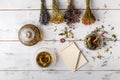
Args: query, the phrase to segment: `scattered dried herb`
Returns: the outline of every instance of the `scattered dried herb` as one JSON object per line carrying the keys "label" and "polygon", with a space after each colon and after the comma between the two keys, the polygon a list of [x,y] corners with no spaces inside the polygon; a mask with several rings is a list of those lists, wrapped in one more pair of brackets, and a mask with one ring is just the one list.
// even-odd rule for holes
{"label": "scattered dried herb", "polygon": [[93,59],[94,62],[96,58],[94,56],[90,57]]}
{"label": "scattered dried herb", "polygon": [[103,39],[103,46],[104,48],[107,44]]}
{"label": "scattered dried herb", "polygon": [[81,39],[79,39],[79,41],[84,41]]}
{"label": "scattered dried herb", "polygon": [[74,38],[74,35],[71,30],[68,30],[66,26],[63,32],[58,35],[63,36],[65,36],[65,38]]}
{"label": "scattered dried herb", "polygon": [[102,65],[100,66],[103,67],[107,66],[108,61],[104,61]]}
{"label": "scattered dried herb", "polygon": [[58,35],[62,36],[67,35],[65,33],[61,33]]}
{"label": "scattered dried herb", "polygon": [[104,52],[107,52],[105,53],[109,52],[109,48],[107,47],[106,46]]}
{"label": "scattered dried herb", "polygon": [[117,41],[117,37],[114,33],[112,36],[114,38],[113,41],[116,42]]}
{"label": "scattered dried herb", "polygon": [[68,31],[67,36],[69,38],[74,38],[72,31],[70,31],[72,30]]}
{"label": "scattered dried herb", "polygon": [[41,10],[39,22],[42,24],[47,25],[48,24],[50,20],[50,16],[47,10],[46,9],[45,0],[41,0]]}
{"label": "scattered dried herb", "polygon": [[63,22],[64,16],[61,11],[60,11],[57,3],[56,0],[52,0],[53,13],[50,20],[52,23],[59,24]]}
{"label": "scattered dried herb", "polygon": [[100,59],[102,58],[102,55],[98,53],[97,58]]}
{"label": "scattered dried herb", "polygon": [[94,23],[96,20],[96,19],[92,12],[91,11],[89,4],[90,4],[90,0],[86,0],[86,10],[84,15],[82,19],[82,23],[86,25],[90,25]]}
{"label": "scattered dried herb", "polygon": [[68,0],[68,5],[69,3],[67,11],[65,11],[64,19],[66,23],[67,22],[68,25],[71,25],[73,23],[80,22],[80,14],[81,14],[80,10],[74,8],[73,1],[74,0]]}
{"label": "scattered dried herb", "polygon": [[104,7],[107,8],[107,6],[108,5],[104,4]]}
{"label": "scattered dried herb", "polygon": [[112,51],[109,53],[112,54]]}
{"label": "scattered dried herb", "polygon": [[111,36],[114,38],[116,38],[116,35],[114,34]]}
{"label": "scattered dried herb", "polygon": [[112,27],[111,30],[114,30],[114,27]]}

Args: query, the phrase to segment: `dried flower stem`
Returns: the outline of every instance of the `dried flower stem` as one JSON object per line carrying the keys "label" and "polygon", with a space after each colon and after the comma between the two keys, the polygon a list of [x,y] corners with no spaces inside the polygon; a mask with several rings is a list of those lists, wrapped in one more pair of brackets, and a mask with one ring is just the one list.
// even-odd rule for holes
{"label": "dried flower stem", "polygon": [[51,20],[50,20],[52,23],[59,24],[63,22],[64,16],[61,11],[60,11],[58,6],[56,0],[52,0],[53,13],[52,17],[51,15]]}
{"label": "dried flower stem", "polygon": [[86,0],[86,10],[84,15],[82,19],[82,23],[86,25],[90,25],[94,23],[96,20],[96,19],[92,12],[91,11],[90,7],[89,3],[90,5],[90,0]]}
{"label": "dried flower stem", "polygon": [[68,25],[71,25],[73,23],[80,22],[80,12],[81,14],[80,10],[74,8],[73,1],[74,0],[68,0],[68,5],[69,3],[67,11],[65,11],[65,16],[64,17],[65,23],[66,21]]}
{"label": "dried flower stem", "polygon": [[47,10],[46,9],[45,0],[41,0],[41,9],[40,18],[39,22],[42,24],[47,25],[48,24],[50,20],[50,16]]}

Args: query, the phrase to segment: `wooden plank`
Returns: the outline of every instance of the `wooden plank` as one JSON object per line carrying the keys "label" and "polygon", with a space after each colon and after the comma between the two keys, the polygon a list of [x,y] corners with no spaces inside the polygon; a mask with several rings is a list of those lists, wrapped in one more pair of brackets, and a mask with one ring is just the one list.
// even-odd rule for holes
{"label": "wooden plank", "polygon": [[[13,0],[11,1],[7,0],[4,0],[0,1],[0,9],[40,9],[41,4],[40,6],[40,0],[32,1],[34,0],[26,0],[28,1],[24,0]],[[91,0],[91,8],[96,9],[120,9],[120,1],[118,0]],[[85,9],[85,0],[74,0],[76,4],[75,3],[76,8],[81,9]],[[68,1],[67,3],[68,0],[58,0],[59,4],[61,9],[66,9],[68,4],[67,5]],[[50,4],[52,4],[52,0],[50,0],[46,2],[47,6],[48,9],[52,9],[52,5]]]}
{"label": "wooden plank", "polygon": [[[18,40],[18,32],[21,27],[26,24],[34,24],[40,27],[44,34],[44,40],[59,40],[59,39],[63,37],[57,35],[62,32],[62,31],[67,25],[64,23],[57,25],[50,23],[50,24],[46,26],[42,25],[39,24],[39,16],[40,12],[38,11],[4,11],[6,12],[2,11],[0,13],[0,22],[1,20],[0,25],[1,25],[0,30],[0,40]],[[90,33],[92,31],[97,27],[101,27],[101,25],[104,25],[105,26],[105,30],[109,31],[111,35],[112,34],[116,34],[119,40],[120,40],[119,29],[120,29],[119,26],[120,25],[119,20],[118,20],[120,16],[119,13],[120,15],[120,10],[95,10],[93,11],[96,16],[100,21],[98,21],[94,24],[89,27],[88,25],[87,27],[80,22],[81,23],[77,23],[73,26],[75,26],[75,30],[73,30],[74,36],[74,38],[72,39],[67,39],[70,40],[75,40],[84,39],[86,35]],[[84,10],[82,10],[81,18],[83,16]],[[115,27],[115,29],[111,31],[112,26],[113,27]]]}
{"label": "wooden plank", "polygon": [[[59,80],[57,79],[62,80],[79,80],[77,79],[84,80],[88,79],[93,80],[114,80],[114,79],[118,80],[120,79],[119,74],[120,76],[120,72],[118,71],[113,72],[111,71],[107,72],[103,71],[102,72],[94,71],[95,72],[87,71],[72,72],[66,71],[46,71],[48,72],[44,71],[26,71],[28,72],[24,71],[0,71],[0,78],[3,80],[10,80],[8,79],[17,80]],[[8,77],[5,77],[6,76]]]}
{"label": "wooden plank", "polygon": [[[69,70],[61,58],[59,54],[61,49],[67,44],[70,42],[63,43],[65,44],[59,42],[49,41],[42,41],[44,42],[40,42],[34,46],[30,47],[25,46],[23,45],[19,42],[1,42],[0,45],[0,64],[0,70],[44,70],[38,66],[35,61],[35,57],[36,57],[38,49],[42,48],[43,47],[51,48],[51,49],[55,50],[57,57],[57,63],[53,67],[46,69],[49,70]],[[93,51],[86,49],[86,48],[83,41],[76,41],[76,43],[78,46],[82,51],[88,60],[89,62],[88,64],[81,68],[79,69],[82,70],[119,70],[120,68],[119,63],[120,63],[119,46],[120,42],[112,43],[114,42],[108,42],[108,46],[109,50],[108,52],[105,52],[105,48],[100,49],[102,50]],[[98,53],[102,55],[102,57],[101,59],[97,58]],[[95,62],[92,57],[96,57],[96,59],[95,58]],[[114,48],[109,48],[111,46]]]}

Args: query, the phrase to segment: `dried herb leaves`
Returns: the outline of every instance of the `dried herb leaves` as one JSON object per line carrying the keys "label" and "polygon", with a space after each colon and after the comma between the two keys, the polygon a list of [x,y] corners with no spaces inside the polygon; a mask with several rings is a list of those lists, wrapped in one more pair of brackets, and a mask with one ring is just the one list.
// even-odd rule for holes
{"label": "dried herb leaves", "polygon": [[60,11],[57,3],[56,0],[52,0],[53,13],[51,17],[51,20],[50,20],[52,23],[59,24],[63,22],[64,16],[61,11]]}
{"label": "dried herb leaves", "polygon": [[84,15],[82,19],[82,23],[86,25],[90,25],[94,23],[96,20],[96,19],[92,12],[91,11],[89,4],[90,4],[90,0],[86,0],[86,10]]}
{"label": "dried herb leaves", "polygon": [[66,26],[62,33],[58,34],[61,36],[64,36],[66,38],[74,38],[74,34],[73,34],[72,30],[68,30]]}
{"label": "dried herb leaves", "polygon": [[42,24],[47,25],[48,24],[50,20],[50,16],[47,10],[46,9],[45,0],[41,0],[41,10],[39,22]]}
{"label": "dried herb leaves", "polygon": [[74,8],[73,1],[74,0],[68,0],[69,3],[67,4],[69,4],[68,7],[67,11],[65,11],[64,19],[65,23],[66,21],[68,25],[71,25],[73,23],[80,22],[80,14],[81,14],[80,10]]}
{"label": "dried herb leaves", "polygon": [[91,50],[95,50],[100,49],[101,45],[101,39],[97,40],[95,44],[94,43],[93,41],[97,38],[98,34],[92,33],[88,35],[85,40],[85,44],[87,48]]}

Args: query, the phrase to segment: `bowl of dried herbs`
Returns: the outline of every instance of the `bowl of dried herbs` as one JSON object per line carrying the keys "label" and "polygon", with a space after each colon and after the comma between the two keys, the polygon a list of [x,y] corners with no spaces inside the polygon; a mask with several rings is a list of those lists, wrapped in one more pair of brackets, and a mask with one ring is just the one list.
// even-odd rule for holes
{"label": "bowl of dried herbs", "polygon": [[98,39],[98,37],[99,35],[95,33],[90,33],[90,34],[86,36],[85,40],[85,44],[86,48],[90,49],[91,50],[95,50],[100,49],[101,45],[101,38]]}

